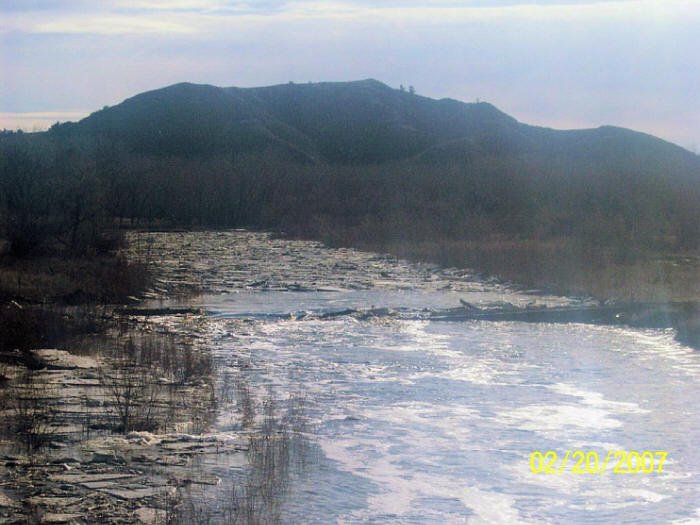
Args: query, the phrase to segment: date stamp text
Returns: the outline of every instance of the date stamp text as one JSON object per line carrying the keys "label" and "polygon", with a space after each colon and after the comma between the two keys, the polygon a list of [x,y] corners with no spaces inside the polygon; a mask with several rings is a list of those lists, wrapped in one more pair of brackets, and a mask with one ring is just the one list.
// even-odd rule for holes
{"label": "date stamp text", "polygon": [[606,472],[611,472],[615,474],[642,474],[661,473],[668,454],[664,451],[631,451],[611,450],[599,454],[597,451],[569,450],[563,455],[551,450],[543,452],[535,451],[530,454],[529,462],[531,471],[536,474],[561,474],[565,472],[570,472],[575,474],[602,475]]}

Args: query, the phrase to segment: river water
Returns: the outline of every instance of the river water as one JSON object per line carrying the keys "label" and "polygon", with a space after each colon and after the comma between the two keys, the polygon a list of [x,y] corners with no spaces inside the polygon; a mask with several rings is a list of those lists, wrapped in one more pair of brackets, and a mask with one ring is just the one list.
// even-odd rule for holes
{"label": "river water", "polygon": [[[486,308],[504,303],[561,305],[581,300],[527,294],[501,283],[481,281],[468,273],[408,263],[359,251],[325,249],[319,243],[274,239],[265,233],[233,232],[139,234],[140,252],[147,246],[150,260],[163,272],[158,292],[164,295],[195,284],[207,293],[177,302],[207,309],[207,323],[202,332],[217,360],[221,383],[244,379],[255,397],[272,392],[283,403],[292,396],[303,398],[307,428],[303,434],[311,454],[281,497],[281,522],[292,523],[700,523],[700,406],[700,353],[673,341],[673,330],[643,330],[589,325],[470,321],[458,322],[430,321],[429,311],[458,307],[461,300]],[[603,473],[573,473],[573,459],[559,474],[532,473],[530,458],[534,451],[558,453],[557,472],[567,451],[597,451],[601,464],[609,451],[668,452],[661,472],[613,473],[613,459]],[[215,431],[235,431],[239,425],[226,403],[221,403]]]}

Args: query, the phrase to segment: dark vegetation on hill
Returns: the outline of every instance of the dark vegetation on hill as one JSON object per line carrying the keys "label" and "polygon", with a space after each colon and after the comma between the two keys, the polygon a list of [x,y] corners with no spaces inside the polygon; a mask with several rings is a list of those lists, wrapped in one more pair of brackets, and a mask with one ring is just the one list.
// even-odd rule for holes
{"label": "dark vegetation on hill", "polygon": [[[604,272],[671,254],[693,254],[700,243],[700,157],[672,144],[645,134],[608,126],[589,130],[560,131],[524,125],[487,103],[468,104],[449,99],[435,100],[392,88],[374,80],[342,83],[292,84],[246,89],[180,84],[138,95],[116,106],[100,110],[78,123],[57,124],[44,134],[4,133],[0,139],[0,214],[6,253],[16,258],[57,251],[77,258],[112,253],[118,227],[237,227],[270,228],[333,243],[369,247],[454,265],[466,265],[536,285],[548,285],[560,291],[594,292],[601,296],[625,295],[619,288],[640,285],[606,276]],[[673,278],[657,265],[640,278],[668,288]]]}

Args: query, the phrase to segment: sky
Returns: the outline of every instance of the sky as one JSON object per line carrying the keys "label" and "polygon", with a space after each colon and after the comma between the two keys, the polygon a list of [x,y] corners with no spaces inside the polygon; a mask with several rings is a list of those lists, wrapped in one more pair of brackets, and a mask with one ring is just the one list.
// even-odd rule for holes
{"label": "sky", "polygon": [[522,122],[563,129],[616,125],[650,133],[700,153],[700,0],[441,0],[430,2],[407,0],[251,1],[221,0],[0,0],[0,128],[42,130],[57,121],[75,120],[141,92],[184,81],[225,86],[249,87],[289,82],[357,80],[372,77],[394,87],[414,85],[416,93],[435,98],[449,97],[468,102],[486,100]]}

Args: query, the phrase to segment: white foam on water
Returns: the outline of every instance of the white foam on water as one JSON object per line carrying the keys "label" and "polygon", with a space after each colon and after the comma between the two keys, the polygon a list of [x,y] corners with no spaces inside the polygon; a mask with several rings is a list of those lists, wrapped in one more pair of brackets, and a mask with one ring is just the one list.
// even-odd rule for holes
{"label": "white foam on water", "polygon": [[411,374],[410,377],[413,381],[430,377],[455,381],[460,381],[480,385],[487,385],[500,386],[520,383],[522,380],[520,376],[520,371],[524,368],[520,365],[508,365],[502,361],[474,356],[466,359],[461,359],[460,364],[443,371],[438,372],[434,371]]}
{"label": "white foam on water", "polygon": [[648,409],[643,409],[636,403],[607,400],[602,393],[583,389],[571,384],[557,383],[552,385],[543,385],[548,389],[561,396],[578,398],[578,402],[572,403],[553,402],[546,404],[532,404],[500,412],[497,417],[500,421],[524,430],[528,430],[553,439],[559,439],[567,443],[596,431],[620,428],[624,425],[618,416],[629,414],[640,414],[649,413]]}
{"label": "white foam on water", "polygon": [[605,490],[601,489],[589,490],[581,490],[577,493],[581,499],[586,499],[584,504],[571,503],[570,508],[589,512],[600,511],[620,510],[632,507],[642,508],[646,505],[663,502],[671,496],[663,493],[631,487],[621,487],[619,483],[614,485],[606,486]]}
{"label": "white foam on water", "polygon": [[[532,494],[554,507],[569,508],[578,518],[587,512],[624,514],[631,508],[642,509],[668,501],[679,481],[679,472],[654,475],[654,485],[640,484],[641,476],[605,474],[601,476],[565,473],[560,476],[531,474],[527,454],[515,437],[506,437],[508,432],[523,430],[560,443],[556,450],[596,450],[602,457],[607,450],[626,450],[625,446],[607,438],[606,432],[624,430],[630,417],[658,411],[657,397],[648,402],[624,389],[624,401],[618,400],[605,373],[609,367],[617,367],[647,361],[649,367],[670,362],[650,377],[662,382],[679,362],[658,349],[668,343],[666,334],[646,334],[636,346],[637,334],[606,328],[574,326],[572,337],[587,336],[586,345],[558,352],[561,334],[552,327],[499,324],[495,329],[478,323],[437,325],[424,321],[389,320],[365,322],[350,317],[331,320],[256,322],[250,336],[241,341],[247,352],[268,354],[274,384],[284,385],[291,364],[302,363],[311,398],[331,392],[339,399],[335,405],[318,404],[322,410],[315,421],[328,428],[349,430],[338,440],[321,434],[318,439],[327,458],[337,462],[338,468],[366,480],[374,490],[364,508],[346,513],[339,522],[374,521],[413,522],[416,516],[441,516],[440,522],[499,523],[526,523],[532,513]],[[455,391],[466,394],[470,404],[437,403],[429,396],[426,402],[409,401],[376,406],[382,400],[353,387],[359,383],[416,386],[419,381],[432,378],[472,385],[486,397],[474,396],[470,386],[455,386]],[[547,383],[568,363],[575,368],[595,367],[603,372],[591,377],[607,391],[605,395],[584,381]],[[478,477],[486,457],[494,459],[497,476]],[[502,387],[514,387],[543,392],[504,398]],[[443,461],[452,454],[456,461],[456,472],[441,471]],[[440,510],[440,499],[459,501],[464,508],[462,517],[452,504]],[[670,345],[669,355],[691,359],[682,346]],[[496,460],[521,453],[521,462]],[[468,466],[470,457],[480,458],[473,472]],[[392,357],[393,352],[417,355],[417,361],[409,355]],[[474,347],[463,343],[474,333]],[[536,514],[540,523],[548,511]],[[497,481],[500,485],[495,489],[487,483]],[[665,468],[671,468],[674,460],[670,457]],[[503,399],[492,406],[488,399]],[[454,390],[445,386],[448,397]],[[493,338],[499,343],[491,349]]]}
{"label": "white foam on water", "polygon": [[425,330],[429,326],[429,321],[398,321],[397,328],[401,334],[409,337],[411,342],[407,343],[403,340],[395,346],[391,344],[381,346],[380,349],[430,353],[436,356],[454,359],[461,359],[464,353],[450,349],[449,343],[451,338],[445,335],[433,333],[429,333]]}
{"label": "white foam on water", "polygon": [[616,401],[605,399],[604,395],[598,392],[578,388],[577,386],[565,383],[557,383],[546,387],[559,394],[580,398],[582,403],[585,405],[610,411],[616,413],[647,413],[651,411],[643,409],[636,403]]}
{"label": "white foam on water", "polygon": [[599,408],[584,406],[577,404],[534,404],[500,412],[495,418],[506,425],[512,426],[522,430],[528,430],[547,438],[560,440],[566,442],[578,433],[588,434],[593,430],[607,430],[622,427],[622,422],[614,418],[609,411]]}
{"label": "white foam on water", "polygon": [[[367,497],[367,507],[342,517],[339,523],[353,523],[358,521],[371,521],[382,518],[401,523],[403,518],[409,518],[417,512],[416,503],[419,498],[434,497],[459,501],[464,507],[464,518],[458,521],[479,524],[490,524],[501,523],[518,524],[547,523],[541,520],[532,521],[524,520],[515,506],[516,498],[510,495],[474,486],[465,486],[466,480],[453,477],[430,475],[424,472],[419,472],[397,464],[403,459],[400,454],[392,453],[388,444],[350,439],[346,440],[321,441],[326,457],[339,462],[341,469],[371,481],[377,488],[377,492]],[[366,447],[372,450],[371,457],[361,458],[359,452]]]}
{"label": "white foam on water", "polygon": [[409,433],[411,442],[415,447],[420,448],[427,452],[433,450],[457,450],[471,441],[471,435],[475,429],[474,421],[481,417],[478,411],[470,407],[459,405],[440,405],[432,403],[399,403],[386,407],[364,410],[364,417],[368,419],[387,423],[396,429],[401,429]]}
{"label": "white foam on water", "polygon": [[661,366],[700,379],[700,361],[697,350],[686,346],[674,339],[675,331],[671,329],[636,329],[624,327],[602,326],[590,326],[584,325],[589,331],[612,335],[617,344],[608,346],[607,350],[628,354],[636,359],[638,363],[649,363],[656,367]]}
{"label": "white foam on water", "polygon": [[670,522],[670,525],[700,525],[700,507],[695,510],[695,516],[684,518],[674,520]]}

